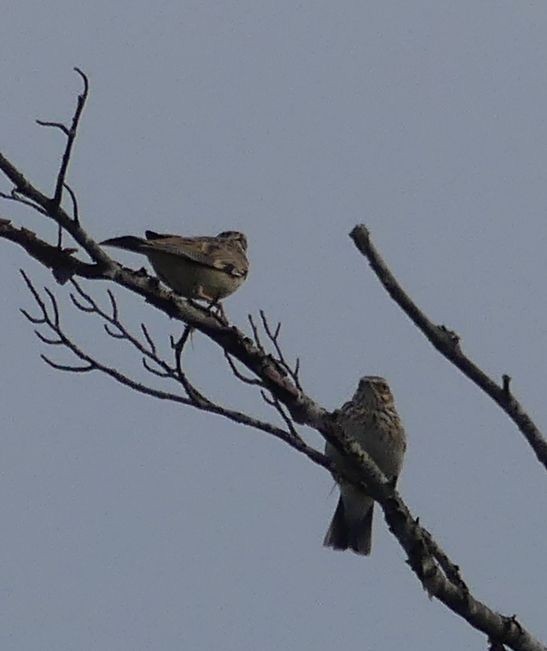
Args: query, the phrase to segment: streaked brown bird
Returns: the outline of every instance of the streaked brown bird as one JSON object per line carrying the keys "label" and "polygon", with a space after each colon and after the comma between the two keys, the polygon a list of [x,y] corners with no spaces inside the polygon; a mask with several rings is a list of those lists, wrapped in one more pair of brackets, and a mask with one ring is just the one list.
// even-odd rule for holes
{"label": "streaked brown bird", "polygon": [[167,234],[159,234],[148,229],[145,233],[146,239],[130,235],[112,238],[101,242],[102,245],[115,247],[146,255],[159,278],[168,286],[182,296],[192,299],[199,299],[214,303],[225,298],[237,290],[248,276],[249,264],[246,254],[247,242],[245,235],[235,231],[225,231],[214,237],[205,236],[189,237]]}
{"label": "streaked brown bird", "polygon": [[[406,447],[406,438],[404,428],[396,410],[392,393],[385,379],[375,376],[364,376],[359,382],[358,388],[350,401],[346,402],[338,412],[338,421],[348,435],[352,436],[370,456],[386,476],[396,482],[400,472]],[[340,499],[323,544],[337,550],[351,550],[358,554],[369,555],[371,551],[371,538],[374,501],[366,492],[343,481],[340,485]],[[351,462],[327,442],[325,452],[338,466],[359,478],[359,474]]]}

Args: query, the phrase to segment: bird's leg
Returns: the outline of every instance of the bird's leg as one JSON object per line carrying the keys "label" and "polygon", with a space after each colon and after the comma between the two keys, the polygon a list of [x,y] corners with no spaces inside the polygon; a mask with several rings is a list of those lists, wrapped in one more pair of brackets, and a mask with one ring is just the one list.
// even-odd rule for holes
{"label": "bird's leg", "polygon": [[211,298],[211,296],[206,294],[202,287],[199,287],[197,294],[197,298],[206,301],[207,304],[205,308],[207,313],[216,316],[223,325],[228,325],[228,320],[224,311],[222,304],[218,298]]}
{"label": "bird's leg", "polygon": [[207,306],[207,311],[212,314],[214,313],[219,319],[223,325],[228,325],[228,320],[226,315],[222,303],[217,299],[213,299],[215,300],[211,300]]}

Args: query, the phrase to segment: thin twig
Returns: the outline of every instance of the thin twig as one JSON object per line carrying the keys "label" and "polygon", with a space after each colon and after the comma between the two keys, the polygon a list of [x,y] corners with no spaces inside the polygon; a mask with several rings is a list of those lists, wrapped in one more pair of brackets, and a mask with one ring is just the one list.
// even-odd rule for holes
{"label": "thin twig", "polygon": [[148,348],[136,337],[132,335],[119,318],[119,311],[115,297],[111,291],[107,289],[112,315],[101,309],[97,303],[73,278],[71,283],[85,304],[79,301],[71,292],[70,296],[74,305],[83,312],[96,314],[104,320],[103,327],[107,334],[114,339],[125,340],[134,346],[143,356],[141,361],[145,369],[154,375],[166,379],[177,379],[176,370],[158,356],[156,346],[145,325],[141,323],[141,329],[146,340]]}
{"label": "thin twig", "polygon": [[89,92],[89,82],[87,77],[83,71],[77,67],[73,68],[83,81],[83,91],[78,95],[77,102],[77,106],[72,121],[70,129],[65,131],[67,137],[67,141],[57,179],[53,200],[54,206],[60,206],[63,188],[70,159],[73,144],[76,136],[79,123]]}
{"label": "thin twig", "polygon": [[239,371],[235,363],[228,352],[224,349],[224,356],[228,362],[232,371],[236,378],[242,382],[247,384],[252,385],[263,387],[264,385],[260,380],[246,376]]}
{"label": "thin twig", "polygon": [[193,329],[191,326],[186,326],[180,338],[175,342],[171,339],[172,345],[174,352],[176,376],[184,388],[189,398],[194,404],[204,408],[212,406],[214,404],[193,385],[184,371],[182,364],[182,353],[189,339]]}
{"label": "thin twig", "polygon": [[172,378],[173,376],[171,371],[166,371],[160,366],[160,370],[153,368],[147,358],[143,356],[141,361],[145,369],[149,372],[159,377],[164,378]]}
{"label": "thin twig", "polygon": [[35,210],[43,214],[47,214],[45,210],[37,204],[28,199],[23,197],[13,188],[10,194],[0,192],[0,197],[7,200],[22,204]]}
{"label": "thin twig", "polygon": [[299,434],[289,414],[285,410],[279,400],[272,394],[270,398],[265,391],[260,391],[261,395],[264,401],[271,406],[275,408],[285,423],[288,430],[294,438],[300,441],[303,441],[302,437]]}
{"label": "thin twig", "polygon": [[68,137],[70,136],[70,131],[63,123],[47,121],[36,119],[36,123],[40,126],[47,127],[52,127],[61,130],[64,135]]}
{"label": "thin twig", "polygon": [[252,329],[254,342],[257,347],[260,351],[265,352],[265,350],[261,342],[259,334],[258,329],[251,314],[248,315],[248,320],[250,324]]}
{"label": "thin twig", "polygon": [[[73,218],[76,225],[79,221],[76,198],[72,190],[67,186],[65,181],[73,145],[76,136],[79,123],[89,92],[89,84],[87,76],[78,68],[74,68],[83,81],[83,89],[82,93],[78,95],[76,108],[73,117],[70,129],[60,122],[37,120],[35,121],[41,126],[57,128],[66,136],[67,140],[61,163],[57,177],[53,198],[51,200],[51,210],[56,211],[60,208],[63,190],[66,186],[72,199],[73,209]],[[62,227],[59,223],[57,245],[60,250],[62,244]]]}
{"label": "thin twig", "polygon": [[47,337],[41,333],[40,332],[39,330],[34,330],[35,335],[44,343],[48,345],[64,345],[64,342],[60,339],[58,338],[54,339]]}
{"label": "thin twig", "polygon": [[151,352],[155,355],[157,354],[156,351],[156,347],[155,343],[151,337],[144,323],[141,323],[141,329],[150,348]]}
{"label": "thin twig", "polygon": [[25,309],[21,308],[19,308],[19,310],[25,317],[28,320],[32,323],[38,325],[46,323],[46,319],[43,317],[34,317],[28,313]]}
{"label": "thin twig", "polygon": [[[106,333],[111,337],[115,339],[126,339],[126,335],[122,332],[113,330],[111,325],[109,323],[105,323],[104,322],[103,327]],[[119,326],[115,326],[113,327],[119,328]]]}
{"label": "thin twig", "polygon": [[112,321],[117,322],[118,322],[118,309],[117,302],[113,293],[110,289],[107,289],[107,294],[109,298],[111,306],[112,314],[112,318],[111,316]]}
{"label": "thin twig", "polygon": [[77,199],[76,195],[68,183],[64,182],[64,187],[68,192],[71,199],[72,204],[72,208],[73,220],[75,224],[79,224],[79,208]]}
{"label": "thin twig", "polygon": [[[291,431],[286,431],[270,423],[251,417],[244,413],[229,409],[206,398],[188,381],[181,368],[181,372],[189,386],[191,397],[185,398],[179,395],[159,390],[139,383],[113,368],[106,366],[82,350],[64,333],[59,322],[49,316],[45,303],[41,298],[29,278],[24,274],[25,280],[38,306],[44,315],[45,323],[57,336],[61,342],[85,364],[79,366],[63,364],[53,361],[43,355],[41,356],[47,364],[58,370],[83,373],[96,370],[106,374],[118,382],[137,391],[157,398],[191,406],[200,410],[223,416],[234,422],[263,431],[287,443],[292,447],[305,455],[313,461],[329,469],[332,465],[329,459],[308,445]],[[181,351],[189,337],[186,331],[175,344]],[[42,335],[41,339],[47,342],[47,338]],[[158,374],[156,370],[150,369]]]}
{"label": "thin twig", "polygon": [[260,310],[259,312],[264,330],[269,339],[273,345],[277,355],[277,360],[282,367],[289,375],[299,389],[302,389],[299,377],[300,361],[297,357],[294,369],[291,366],[286,359],[279,343],[279,337],[281,329],[281,322],[278,323],[274,331],[272,331],[264,311]]}
{"label": "thin twig", "polygon": [[68,372],[83,373],[98,369],[94,363],[85,364],[87,365],[78,366],[61,364],[53,361],[43,354],[40,354],[41,359],[54,369],[63,371]]}

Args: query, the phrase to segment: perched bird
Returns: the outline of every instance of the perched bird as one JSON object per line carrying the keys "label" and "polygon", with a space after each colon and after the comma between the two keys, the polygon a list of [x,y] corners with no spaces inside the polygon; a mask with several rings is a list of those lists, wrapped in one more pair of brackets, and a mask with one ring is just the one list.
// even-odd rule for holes
{"label": "perched bird", "polygon": [[[393,396],[387,383],[383,378],[375,376],[365,376],[359,382],[358,388],[350,401],[346,402],[338,412],[338,421],[346,433],[354,438],[375,462],[383,473],[395,482],[400,472],[406,447],[405,431],[395,408]],[[369,555],[371,550],[371,532],[374,501],[366,492],[343,481],[340,485],[340,499],[323,544],[338,550],[350,549],[358,554]],[[337,466],[359,477],[359,473],[351,462],[327,442],[325,450],[326,455],[335,462]]]}
{"label": "perched bird", "polygon": [[215,303],[225,298],[237,290],[247,277],[249,266],[246,254],[247,242],[245,235],[235,231],[225,231],[214,237],[185,237],[167,234],[160,234],[147,230],[145,239],[129,235],[105,240],[101,244],[107,246],[112,246],[146,255],[159,278],[174,291],[187,298],[204,300]]}

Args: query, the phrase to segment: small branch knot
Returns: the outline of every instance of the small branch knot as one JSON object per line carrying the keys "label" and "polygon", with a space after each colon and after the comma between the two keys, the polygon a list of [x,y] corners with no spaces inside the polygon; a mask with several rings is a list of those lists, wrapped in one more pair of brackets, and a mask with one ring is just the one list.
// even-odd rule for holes
{"label": "small branch knot", "polygon": [[447,344],[454,348],[458,348],[460,343],[460,336],[454,331],[449,328],[443,324],[436,326],[439,334],[445,342]]}

